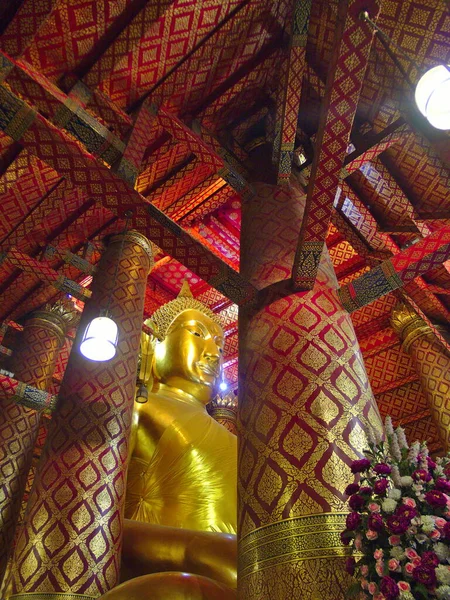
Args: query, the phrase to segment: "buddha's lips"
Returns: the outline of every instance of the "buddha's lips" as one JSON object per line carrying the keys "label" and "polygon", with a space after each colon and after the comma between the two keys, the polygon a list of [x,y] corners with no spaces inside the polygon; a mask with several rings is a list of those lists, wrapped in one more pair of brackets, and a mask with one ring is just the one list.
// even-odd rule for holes
{"label": "buddha's lips", "polygon": [[200,370],[209,375],[216,377],[219,375],[219,366],[214,367],[210,365],[203,362],[197,362],[197,366]]}

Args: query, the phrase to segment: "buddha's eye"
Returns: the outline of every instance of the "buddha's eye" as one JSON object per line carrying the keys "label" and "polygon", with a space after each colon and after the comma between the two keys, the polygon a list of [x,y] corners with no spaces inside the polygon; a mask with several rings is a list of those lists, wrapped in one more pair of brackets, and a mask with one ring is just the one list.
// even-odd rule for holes
{"label": "buddha's eye", "polygon": [[223,354],[223,349],[221,348],[219,348],[219,353],[222,354]]}
{"label": "buddha's eye", "polygon": [[195,336],[200,337],[201,337],[201,335],[198,331],[194,331],[192,332]]}

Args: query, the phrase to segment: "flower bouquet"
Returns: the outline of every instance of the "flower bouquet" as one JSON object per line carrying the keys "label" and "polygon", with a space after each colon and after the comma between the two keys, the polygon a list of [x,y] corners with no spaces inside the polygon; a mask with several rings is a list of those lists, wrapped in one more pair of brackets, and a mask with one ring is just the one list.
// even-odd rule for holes
{"label": "flower bouquet", "polygon": [[437,598],[441,600],[450,600],[450,455],[433,461],[429,455],[426,445],[416,442],[409,448],[403,430],[399,428],[394,431],[389,417],[386,421],[386,442],[372,439],[363,459],[352,462],[352,473],[360,474],[360,482],[348,485],[345,491],[351,511],[347,516],[346,528],[341,535],[342,542],[352,548],[352,555],[347,560],[347,571],[358,579],[349,590],[348,597],[360,596],[377,600],[407,600]]}

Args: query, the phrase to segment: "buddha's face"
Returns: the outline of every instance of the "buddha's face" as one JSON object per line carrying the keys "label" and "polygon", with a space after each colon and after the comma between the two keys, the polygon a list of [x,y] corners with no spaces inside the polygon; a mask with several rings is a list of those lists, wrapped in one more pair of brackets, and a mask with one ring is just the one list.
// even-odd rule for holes
{"label": "buddha's face", "polygon": [[154,375],[156,380],[160,382],[188,393],[197,398],[202,403],[207,404],[210,400],[220,379],[224,338],[223,331],[219,325],[201,312],[195,309],[187,309],[178,315],[171,324],[164,341],[156,343],[154,358]]}

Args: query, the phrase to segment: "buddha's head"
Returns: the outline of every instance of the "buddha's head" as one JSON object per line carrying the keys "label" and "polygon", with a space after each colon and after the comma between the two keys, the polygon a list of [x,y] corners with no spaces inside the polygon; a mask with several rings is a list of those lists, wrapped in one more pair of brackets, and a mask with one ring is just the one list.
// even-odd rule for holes
{"label": "buddha's head", "polygon": [[185,281],[179,296],[174,300],[160,307],[153,315],[152,322],[160,339],[155,342],[153,349],[152,369],[154,381],[186,392],[204,404],[209,403],[221,378],[224,333],[215,314],[200,302],[192,297],[188,284]]}

